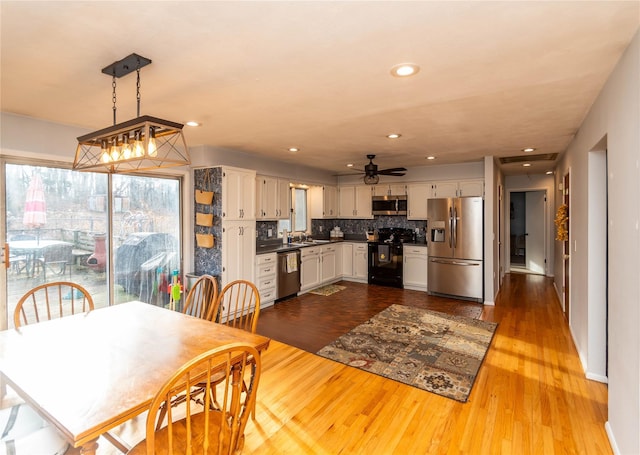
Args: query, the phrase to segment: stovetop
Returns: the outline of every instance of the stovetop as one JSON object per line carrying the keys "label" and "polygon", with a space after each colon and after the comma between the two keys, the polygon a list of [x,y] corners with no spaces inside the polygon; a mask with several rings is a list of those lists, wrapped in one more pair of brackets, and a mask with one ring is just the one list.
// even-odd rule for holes
{"label": "stovetop", "polygon": [[378,243],[391,243],[395,244],[400,243],[410,243],[415,242],[416,239],[414,231],[412,229],[404,228],[379,228],[378,231]]}

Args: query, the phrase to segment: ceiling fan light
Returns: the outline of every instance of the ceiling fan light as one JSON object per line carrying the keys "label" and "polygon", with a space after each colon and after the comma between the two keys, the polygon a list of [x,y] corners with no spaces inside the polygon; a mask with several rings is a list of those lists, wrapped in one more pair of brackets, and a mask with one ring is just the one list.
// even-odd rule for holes
{"label": "ceiling fan light", "polygon": [[374,185],[378,183],[379,181],[379,176],[377,175],[365,175],[363,178],[364,183],[368,185]]}

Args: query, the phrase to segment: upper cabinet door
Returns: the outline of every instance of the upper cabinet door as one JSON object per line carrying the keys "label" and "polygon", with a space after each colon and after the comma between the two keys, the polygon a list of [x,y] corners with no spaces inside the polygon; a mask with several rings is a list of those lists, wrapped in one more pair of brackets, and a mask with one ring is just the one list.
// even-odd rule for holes
{"label": "upper cabinet door", "polygon": [[255,189],[256,179],[255,171],[235,168],[222,167],[222,208],[224,220],[242,220],[251,219],[255,220],[256,211],[255,204],[256,193]]}
{"label": "upper cabinet door", "polygon": [[427,183],[416,183],[407,185],[407,207],[408,205],[407,216],[407,220],[427,220],[427,200],[431,195],[432,185]]}

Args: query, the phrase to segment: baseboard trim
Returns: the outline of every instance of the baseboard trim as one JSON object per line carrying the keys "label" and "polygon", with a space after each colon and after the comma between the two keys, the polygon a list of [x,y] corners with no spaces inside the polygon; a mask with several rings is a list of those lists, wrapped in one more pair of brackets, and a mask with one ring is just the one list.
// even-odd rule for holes
{"label": "baseboard trim", "polygon": [[603,383],[608,384],[608,377],[603,375],[589,372],[586,373],[586,378],[595,381]]}
{"label": "baseboard trim", "polygon": [[613,431],[609,422],[608,420],[606,423],[605,421],[605,430],[612,450],[615,455],[622,455],[618,446],[617,445]]}

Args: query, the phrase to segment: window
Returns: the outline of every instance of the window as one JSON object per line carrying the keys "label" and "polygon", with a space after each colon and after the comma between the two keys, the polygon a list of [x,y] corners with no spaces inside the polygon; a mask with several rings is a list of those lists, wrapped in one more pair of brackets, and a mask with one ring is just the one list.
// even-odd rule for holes
{"label": "window", "polygon": [[282,235],[283,230],[287,230],[289,232],[306,232],[308,227],[307,193],[307,189],[303,188],[291,188],[292,211],[288,220],[278,220],[278,234]]}
{"label": "window", "polygon": [[[27,290],[45,282],[63,280],[73,281],[85,287],[92,295],[96,308],[134,300],[140,300],[159,305],[168,304],[169,296],[162,285],[170,280],[172,270],[179,269],[181,254],[180,178],[77,172],[62,168],[6,163],[4,167],[5,177],[5,224],[6,239],[10,247],[10,266],[7,272],[5,305],[1,305],[10,327],[13,319],[13,306]],[[108,274],[112,268],[114,272],[113,280]]]}

